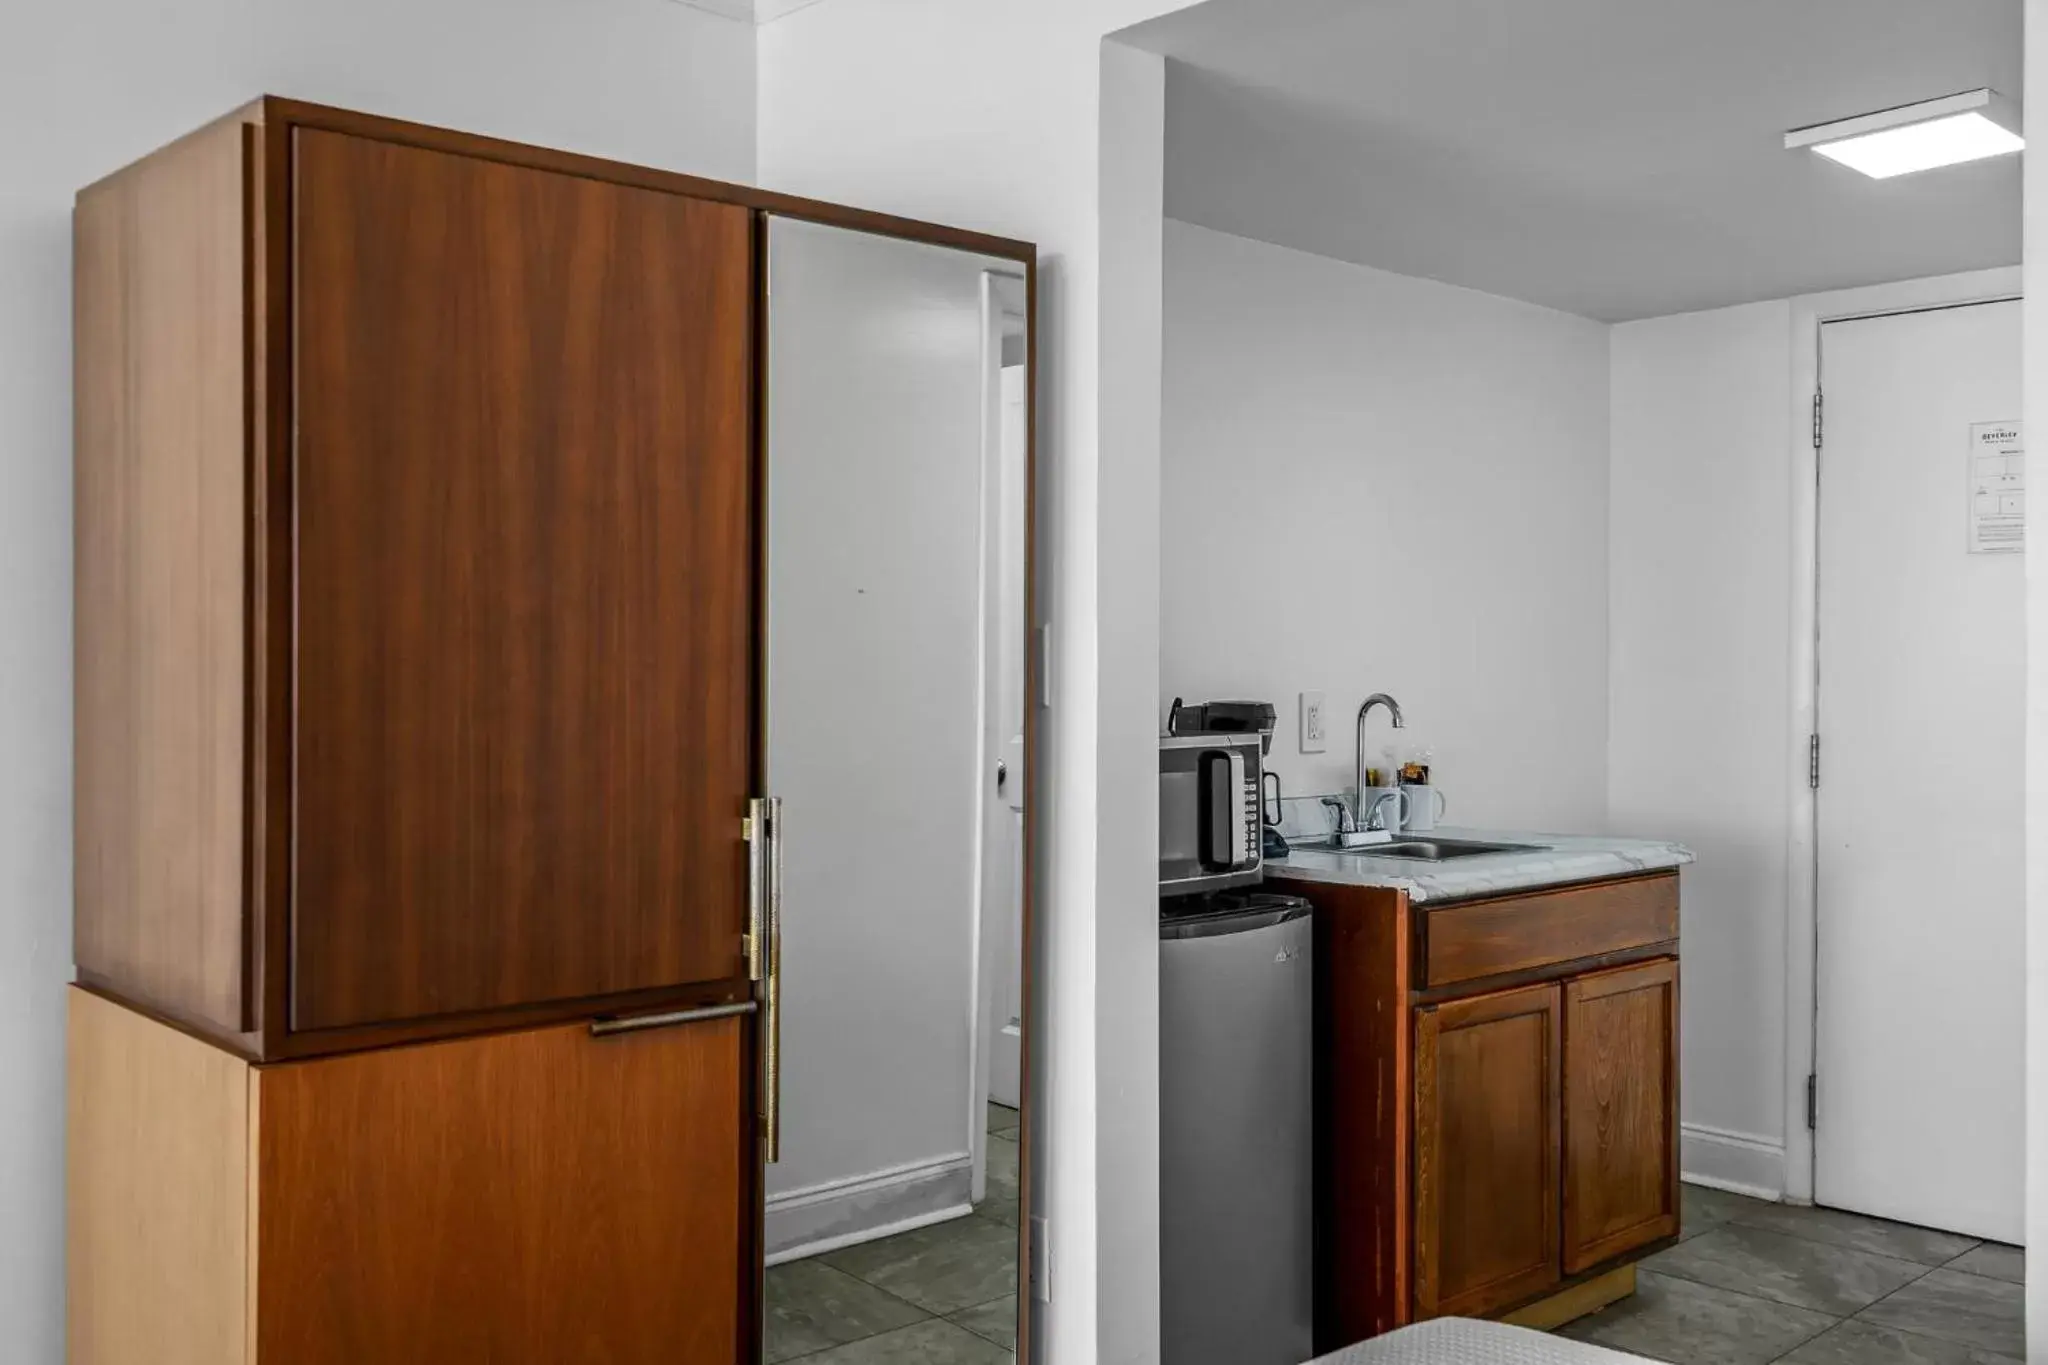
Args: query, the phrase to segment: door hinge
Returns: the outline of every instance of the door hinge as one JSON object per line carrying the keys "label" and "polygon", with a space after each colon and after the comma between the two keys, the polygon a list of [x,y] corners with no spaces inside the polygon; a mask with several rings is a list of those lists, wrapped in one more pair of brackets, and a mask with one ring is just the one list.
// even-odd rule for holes
{"label": "door hinge", "polygon": [[1806,1084],[1806,1125],[1809,1131],[1817,1131],[1817,1075],[1809,1074]]}
{"label": "door hinge", "polygon": [[1813,448],[1818,451],[1823,446],[1823,397],[1821,391],[1817,389],[1812,399],[1812,434]]}
{"label": "door hinge", "polygon": [[1816,732],[1809,735],[1809,788],[1816,791],[1820,787],[1821,761],[1820,737]]}

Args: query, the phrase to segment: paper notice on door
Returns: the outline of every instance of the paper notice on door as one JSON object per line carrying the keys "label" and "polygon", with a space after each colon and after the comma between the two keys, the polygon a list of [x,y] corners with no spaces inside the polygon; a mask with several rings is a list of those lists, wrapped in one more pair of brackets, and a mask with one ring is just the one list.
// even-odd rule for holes
{"label": "paper notice on door", "polygon": [[2017,421],[1974,424],[1970,425],[1968,553],[2017,553],[2024,548],[2025,504],[2025,460],[2021,424]]}

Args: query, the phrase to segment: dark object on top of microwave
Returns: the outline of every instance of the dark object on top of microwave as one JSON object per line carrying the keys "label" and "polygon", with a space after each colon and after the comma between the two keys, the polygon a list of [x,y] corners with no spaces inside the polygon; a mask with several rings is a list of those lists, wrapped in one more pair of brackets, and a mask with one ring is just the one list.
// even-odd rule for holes
{"label": "dark object on top of microwave", "polygon": [[1252,701],[1228,701],[1188,704],[1176,697],[1170,709],[1167,728],[1170,735],[1237,733],[1258,733],[1262,735],[1262,752],[1269,752],[1277,717],[1277,710],[1271,703]]}

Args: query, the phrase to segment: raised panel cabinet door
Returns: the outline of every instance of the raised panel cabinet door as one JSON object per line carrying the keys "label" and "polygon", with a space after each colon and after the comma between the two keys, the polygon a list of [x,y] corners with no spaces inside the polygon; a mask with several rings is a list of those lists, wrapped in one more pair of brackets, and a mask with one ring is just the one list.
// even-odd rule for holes
{"label": "raised panel cabinet door", "polygon": [[298,1031],[404,1020],[731,978],[742,973],[746,869],[741,823],[751,786],[755,532],[751,382],[753,275],[750,214],[742,207],[302,127],[291,148],[295,405],[296,632],[291,1017]]}
{"label": "raised panel cabinet door", "polygon": [[1577,978],[1564,985],[1564,1270],[1574,1274],[1631,1249],[1677,1234],[1679,1222],[1678,1145],[1678,963],[1668,959]]}
{"label": "raised panel cabinet door", "polygon": [[1481,1316],[1536,1296],[1560,1281],[1559,1213],[1561,1009],[1559,986],[1541,985],[1418,1009],[1415,1032],[1415,1317]]}
{"label": "raised panel cabinet door", "polygon": [[754,1267],[742,1264],[743,1233],[744,1020],[730,1018],[599,1038],[579,1024],[390,1049],[262,1068],[254,1084],[256,1360],[307,1365],[735,1365],[750,1335],[741,1324]]}

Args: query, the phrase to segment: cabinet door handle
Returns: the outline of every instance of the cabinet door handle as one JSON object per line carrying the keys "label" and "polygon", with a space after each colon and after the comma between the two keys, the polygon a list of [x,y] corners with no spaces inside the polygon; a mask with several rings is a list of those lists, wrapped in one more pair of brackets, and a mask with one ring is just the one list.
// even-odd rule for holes
{"label": "cabinet door handle", "polygon": [[782,930],[782,803],[780,797],[769,797],[764,804],[767,818],[766,860],[766,959],[763,1028],[764,1087],[763,1098],[764,1160],[771,1164],[780,1162],[780,993]]}
{"label": "cabinet door handle", "polygon": [[743,943],[748,977],[752,982],[761,982],[765,976],[766,965],[767,799],[752,798],[742,826],[748,857],[748,927]]}
{"label": "cabinet door handle", "polygon": [[761,986],[762,1018],[760,1114],[766,1163],[779,1162],[780,1095],[779,1052],[781,928],[781,800],[776,797],[752,798],[744,827],[749,849],[749,929],[746,940],[749,976]]}
{"label": "cabinet door handle", "polygon": [[590,1024],[590,1033],[596,1038],[751,1014],[757,1011],[757,1002],[748,1000],[724,1004],[644,1015],[597,1019]]}

